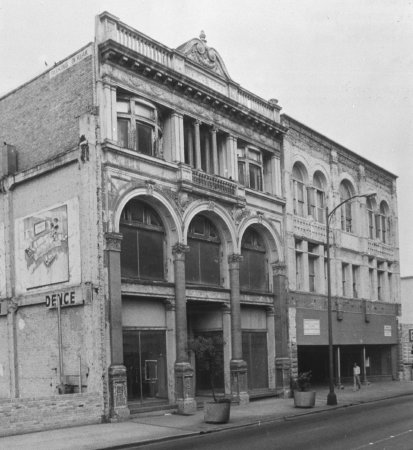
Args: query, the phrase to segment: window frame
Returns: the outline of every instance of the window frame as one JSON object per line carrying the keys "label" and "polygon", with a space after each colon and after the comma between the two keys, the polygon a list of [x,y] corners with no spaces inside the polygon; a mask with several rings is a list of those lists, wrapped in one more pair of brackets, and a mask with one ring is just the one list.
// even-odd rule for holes
{"label": "window frame", "polygon": [[[120,146],[139,153],[154,157],[163,157],[161,146],[162,134],[162,128],[159,123],[160,119],[160,114],[157,106],[150,102],[138,97],[119,95],[116,101],[117,127],[117,141]],[[138,132],[139,126],[149,128],[151,132],[150,141],[148,146],[150,151],[144,151],[139,148],[139,141],[141,134]],[[119,128],[119,122],[127,122],[127,127],[126,146],[125,139],[120,137]],[[138,104],[152,112],[152,117],[150,118],[138,114],[137,109]],[[120,111],[118,107],[120,103],[128,103],[128,112]]]}
{"label": "window frame", "polygon": [[[255,191],[264,192],[264,156],[263,151],[258,148],[248,144],[238,143],[237,150],[237,159],[238,181],[239,183],[247,188],[255,190]],[[252,186],[250,165],[253,169],[257,169],[257,181],[258,186]],[[257,160],[250,156],[257,155]],[[243,177],[243,180],[239,179]]]}

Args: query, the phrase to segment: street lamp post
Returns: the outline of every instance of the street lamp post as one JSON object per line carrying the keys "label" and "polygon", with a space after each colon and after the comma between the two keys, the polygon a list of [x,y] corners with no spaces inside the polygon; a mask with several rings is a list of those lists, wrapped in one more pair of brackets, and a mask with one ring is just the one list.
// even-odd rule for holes
{"label": "street lamp post", "polygon": [[337,398],[334,389],[334,380],[333,357],[333,344],[332,321],[332,311],[331,288],[331,279],[330,256],[330,219],[338,209],[344,204],[358,197],[372,197],[376,195],[374,192],[369,194],[363,194],[355,195],[343,201],[335,207],[334,207],[330,213],[326,205],[326,230],[327,262],[327,276],[328,310],[328,337],[329,359],[329,392],[327,398],[327,405],[337,405]]}

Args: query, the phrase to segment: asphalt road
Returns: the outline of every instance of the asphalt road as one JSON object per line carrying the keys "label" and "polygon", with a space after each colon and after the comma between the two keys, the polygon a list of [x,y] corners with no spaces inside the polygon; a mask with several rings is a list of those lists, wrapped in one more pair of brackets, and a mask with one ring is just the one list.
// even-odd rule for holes
{"label": "asphalt road", "polygon": [[208,449],[249,450],[254,449],[337,450],[348,449],[355,450],[367,449],[378,450],[413,450],[413,395],[396,398],[293,418],[282,421],[278,421],[192,437],[177,439],[165,442],[127,448],[133,448],[157,450],[163,449],[196,450]]}

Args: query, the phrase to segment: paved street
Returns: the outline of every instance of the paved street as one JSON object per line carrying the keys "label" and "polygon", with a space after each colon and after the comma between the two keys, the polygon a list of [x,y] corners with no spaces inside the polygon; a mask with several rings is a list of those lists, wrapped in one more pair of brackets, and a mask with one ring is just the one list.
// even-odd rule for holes
{"label": "paved street", "polygon": [[317,414],[293,417],[283,421],[274,421],[242,428],[174,440],[162,443],[138,446],[132,448],[157,450],[176,449],[184,450],[196,448],[197,450],[208,449],[248,450],[253,449],[280,449],[284,450],[295,449],[315,450],[332,449],[342,450],[377,449],[408,450],[413,448],[413,396],[408,396],[334,410],[333,412],[324,411]]}
{"label": "paved street", "polygon": [[[236,437],[245,431],[245,435],[241,441],[234,440],[234,444],[226,443],[224,447],[241,449],[245,443],[247,449],[264,448],[269,442],[270,448],[291,448],[302,449],[321,448],[320,436],[323,436],[323,445],[328,449],[356,448],[371,442],[377,442],[375,449],[413,449],[413,437],[408,426],[412,424],[413,382],[373,382],[355,393],[350,385],[337,392],[338,406],[325,406],[328,390],[326,386],[316,388],[317,398],[315,407],[311,409],[302,409],[294,408],[293,399],[269,398],[253,401],[245,406],[232,406],[229,424],[214,425],[204,423],[202,409],[193,415],[185,416],[174,414],[169,411],[161,411],[135,415],[125,422],[99,424],[52,430],[0,438],[0,449],[15,450],[84,450],[133,448],[139,445],[152,445],[146,448],[163,448],[154,446],[163,442],[166,448],[181,448],[181,438],[187,438],[203,436],[202,441],[197,441],[196,448],[203,442],[209,445],[207,439],[211,439],[212,448],[219,448],[225,436]],[[287,447],[291,445],[299,445],[297,439],[303,439],[304,447]],[[257,438],[268,437],[268,442],[262,442],[258,444]],[[387,407],[379,400],[390,399]],[[194,449],[194,444],[192,440],[186,442]],[[408,441],[408,445],[403,447],[405,437]],[[391,446],[387,445],[387,439],[391,439]],[[339,444],[348,445],[340,448]]]}

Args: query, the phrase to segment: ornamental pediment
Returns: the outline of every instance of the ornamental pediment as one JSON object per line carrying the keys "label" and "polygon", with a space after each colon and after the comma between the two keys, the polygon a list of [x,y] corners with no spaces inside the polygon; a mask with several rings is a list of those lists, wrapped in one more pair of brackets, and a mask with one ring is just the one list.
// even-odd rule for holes
{"label": "ornamental pediment", "polygon": [[205,32],[201,31],[199,38],[194,38],[179,46],[176,50],[184,54],[187,58],[212,71],[230,80],[229,74],[221,57],[215,49],[207,45]]}

